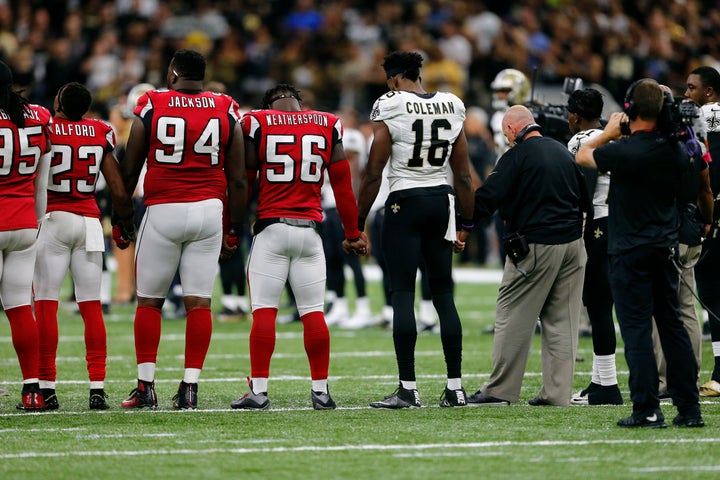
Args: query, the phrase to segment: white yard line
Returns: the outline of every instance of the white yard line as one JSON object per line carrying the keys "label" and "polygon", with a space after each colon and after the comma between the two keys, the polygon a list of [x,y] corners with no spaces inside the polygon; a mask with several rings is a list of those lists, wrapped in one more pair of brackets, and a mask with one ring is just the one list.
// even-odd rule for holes
{"label": "white yard line", "polygon": [[[479,442],[467,443],[433,443],[410,445],[384,444],[371,444],[282,447],[227,448],[134,450],[123,451],[81,450],[66,452],[26,452],[10,454],[0,454],[0,459],[6,460],[13,459],[104,456],[109,457],[119,457],[173,455],[201,455],[229,453],[234,454],[251,454],[307,452],[333,452],[378,451],[419,452],[438,450],[442,450],[446,453],[453,450],[457,451],[469,449],[486,448],[547,447],[607,445],[616,445],[695,444],[699,443],[716,444],[720,443],[720,438],[705,438],[671,439],[663,438],[636,440],[629,439],[607,440],[570,440],[566,441],[554,440],[522,442],[508,441]],[[687,467],[669,467],[668,470],[685,471]],[[641,468],[634,471],[647,471]],[[663,471],[661,470],[646,470],[650,471]]]}

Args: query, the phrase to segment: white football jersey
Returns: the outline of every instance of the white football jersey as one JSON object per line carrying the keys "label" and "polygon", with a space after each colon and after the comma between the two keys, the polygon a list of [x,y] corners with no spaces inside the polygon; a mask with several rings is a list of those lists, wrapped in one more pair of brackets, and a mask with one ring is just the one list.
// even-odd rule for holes
{"label": "white football jersey", "polygon": [[390,91],[376,100],[371,115],[371,121],[383,121],[388,126],[392,141],[392,149],[388,167],[388,177],[390,192],[412,188],[437,186],[447,184],[447,166],[454,143],[462,130],[466,114],[463,102],[454,94],[443,92],[421,94],[405,91]]}
{"label": "white football jersey", "polygon": [[716,102],[711,102],[705,104],[701,106],[702,115],[706,122],[707,128],[707,132],[720,132],[720,104]]}
{"label": "white football jersey", "polygon": [[[593,196],[594,218],[597,219],[608,216],[608,206],[607,202],[609,193],[610,179],[610,172],[602,173],[598,171],[598,175]],[[602,133],[603,129],[589,129],[575,134],[568,143],[568,148],[574,157],[583,143],[592,138]]]}

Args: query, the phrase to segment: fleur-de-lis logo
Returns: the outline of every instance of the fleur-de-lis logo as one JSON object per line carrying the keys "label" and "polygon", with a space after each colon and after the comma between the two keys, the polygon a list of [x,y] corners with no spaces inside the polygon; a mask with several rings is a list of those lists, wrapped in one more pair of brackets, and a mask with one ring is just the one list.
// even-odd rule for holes
{"label": "fleur-de-lis logo", "polygon": [[400,206],[396,203],[395,203],[390,207],[393,212],[393,213],[397,213],[400,209]]}
{"label": "fleur-de-lis logo", "polygon": [[599,239],[604,233],[598,226],[594,232],[594,237],[597,239]]}

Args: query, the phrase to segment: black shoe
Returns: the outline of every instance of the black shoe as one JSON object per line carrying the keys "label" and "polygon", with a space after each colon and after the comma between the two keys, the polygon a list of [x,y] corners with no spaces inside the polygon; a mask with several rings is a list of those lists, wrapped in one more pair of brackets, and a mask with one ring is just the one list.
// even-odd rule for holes
{"label": "black shoe", "polygon": [[336,408],[336,404],[328,392],[317,392],[311,390],[311,397],[313,408],[316,410],[331,410]]}
{"label": "black shoe", "polygon": [[383,400],[370,403],[370,407],[377,408],[397,409],[406,408],[417,408],[421,407],[419,395],[416,389],[409,390],[404,388],[400,385],[393,393],[385,397]]}
{"label": "black shoe", "polygon": [[173,398],[173,407],[177,409],[196,409],[197,407],[198,396],[197,395],[198,387],[197,383],[188,383],[181,381],[177,394]]}
{"label": "black shoe", "polygon": [[265,410],[269,409],[269,400],[266,392],[263,392],[255,394],[252,388],[252,381],[249,376],[247,379],[250,389],[249,393],[246,394],[234,401],[230,403],[231,408],[236,409]]}
{"label": "black shoe", "polygon": [[130,396],[126,399],[122,401],[121,406],[124,408],[157,408],[157,396],[154,387],[154,381],[146,381],[138,380],[138,386],[130,392]]}
{"label": "black shoe", "polygon": [[628,428],[666,428],[667,426],[665,422],[664,417],[660,409],[658,408],[651,413],[647,412],[643,413],[634,413],[630,416],[617,422],[617,426]]}
{"label": "black shoe", "polygon": [[623,399],[617,383],[616,385],[606,386],[601,386],[588,394],[588,405],[623,405]]}
{"label": "black shoe", "polygon": [[21,403],[16,405],[17,410],[32,411],[41,411],[45,410],[45,403],[43,395],[38,383],[37,382],[23,385],[21,395]]}
{"label": "black shoe", "polygon": [[449,389],[446,387],[441,398],[439,405],[441,407],[458,407],[467,406],[467,396],[465,390],[461,387],[460,389],[454,390]]}
{"label": "black shoe", "polygon": [[92,410],[105,410],[110,408],[110,406],[107,402],[108,395],[104,391],[104,389],[91,389],[89,399],[89,408]]}
{"label": "black shoe", "polygon": [[591,382],[587,387],[579,392],[572,396],[571,400],[571,404],[576,405],[588,405],[588,395],[593,392],[601,388],[601,385],[596,383]]}
{"label": "black shoe", "polygon": [[467,398],[467,403],[470,404],[483,405],[487,405],[508,406],[511,402],[504,400],[484,394],[480,390],[475,393],[471,395]]}
{"label": "black shoe", "polygon": [[540,397],[536,397],[534,398],[533,398],[528,401],[528,405],[533,406],[552,406],[552,404],[548,401],[544,399],[538,398]]}
{"label": "black shoe", "polygon": [[660,391],[657,396],[659,400],[662,400],[671,399],[671,397],[668,391]]}
{"label": "black shoe", "polygon": [[57,410],[59,407],[59,402],[57,398],[55,389],[43,388],[41,391],[43,395],[45,402],[45,410]]}
{"label": "black shoe", "polygon": [[679,427],[697,428],[706,426],[700,414],[691,415],[679,414],[673,419],[672,424]]}

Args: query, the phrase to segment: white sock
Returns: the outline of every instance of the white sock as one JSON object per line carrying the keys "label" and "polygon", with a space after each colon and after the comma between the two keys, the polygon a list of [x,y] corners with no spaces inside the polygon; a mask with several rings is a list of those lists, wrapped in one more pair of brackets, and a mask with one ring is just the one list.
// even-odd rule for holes
{"label": "white sock", "polygon": [[600,386],[608,386],[617,385],[617,379],[615,359],[615,353],[610,355],[600,355],[596,357],[598,368],[598,373],[600,380]]}
{"label": "white sock", "polygon": [[591,378],[591,382],[595,384],[600,385],[600,378],[598,370],[597,355],[593,354],[592,373]]}
{"label": "white sock", "polygon": [[712,346],[713,354],[714,357],[719,357],[720,355],[720,342],[712,342]]}
{"label": "white sock", "polygon": [[434,325],[436,322],[436,312],[432,300],[421,300],[420,302],[419,317],[421,322],[426,325]]}
{"label": "white sock", "polygon": [[147,362],[138,364],[138,379],[143,381],[150,382],[154,381],[154,376],[155,372],[156,364],[151,362]]}
{"label": "white sock", "polygon": [[202,369],[192,368],[185,368],[184,378],[183,381],[189,384],[194,384],[198,383],[200,373]]}
{"label": "white sock", "polygon": [[447,388],[450,390],[458,390],[462,388],[461,378],[448,378],[447,383]]}
{"label": "white sock", "polygon": [[382,311],[381,315],[382,319],[388,322],[392,323],[393,319],[393,307],[389,305],[386,305],[382,307]]}
{"label": "white sock", "polygon": [[39,379],[37,378],[29,378],[23,380],[23,384],[28,384],[39,383]]}
{"label": "white sock", "polygon": [[53,391],[56,387],[56,382],[40,380],[39,385],[41,389],[53,389]]}
{"label": "white sock", "polygon": [[104,381],[91,381],[90,384],[90,389],[104,389]]}
{"label": "white sock", "polygon": [[401,385],[404,389],[409,390],[417,390],[417,382],[415,381],[400,381]]}
{"label": "white sock", "polygon": [[253,393],[257,394],[262,393],[266,393],[268,384],[268,378],[252,378],[252,389]]}
{"label": "white sock", "polygon": [[328,393],[327,379],[322,379],[324,380],[312,380],[312,390],[316,392]]}
{"label": "white sock", "polygon": [[370,305],[370,301],[368,297],[361,297],[356,299],[355,308],[355,315],[361,315],[370,317],[371,312]]}
{"label": "white sock", "polygon": [[247,296],[243,295],[241,296],[237,296],[236,299],[236,308],[245,312],[249,312],[249,304]]}

